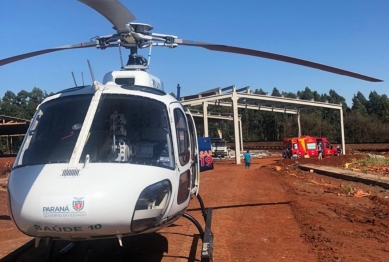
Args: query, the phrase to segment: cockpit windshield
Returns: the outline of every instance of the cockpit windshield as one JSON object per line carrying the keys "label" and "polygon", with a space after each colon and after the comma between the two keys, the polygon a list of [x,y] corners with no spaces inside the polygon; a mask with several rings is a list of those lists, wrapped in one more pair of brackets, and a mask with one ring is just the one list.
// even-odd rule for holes
{"label": "cockpit windshield", "polygon": [[136,164],[149,165],[172,168],[174,167],[170,127],[168,121],[168,115],[166,107],[163,103],[152,99],[126,95],[110,94],[105,94],[102,98],[100,104],[93,121],[85,147],[81,156],[80,162],[84,162],[85,158],[89,158],[91,162],[123,162]]}
{"label": "cockpit windshield", "polygon": [[[132,95],[114,94],[103,94],[101,98],[84,144],[79,162],[102,163],[124,163],[159,166],[159,167],[174,168],[174,161],[170,129],[167,110],[164,104],[155,100]],[[43,104],[37,113],[17,159],[15,166],[54,163],[69,163],[87,112],[92,96],[72,97],[59,98]]]}
{"label": "cockpit windshield", "polygon": [[86,115],[92,96],[93,95],[82,95],[80,96],[67,96],[52,100],[42,104],[36,113],[23,143],[21,149],[15,162],[15,166],[26,165],[32,165],[52,163],[67,163],[71,156],[79,134],[81,127]]}

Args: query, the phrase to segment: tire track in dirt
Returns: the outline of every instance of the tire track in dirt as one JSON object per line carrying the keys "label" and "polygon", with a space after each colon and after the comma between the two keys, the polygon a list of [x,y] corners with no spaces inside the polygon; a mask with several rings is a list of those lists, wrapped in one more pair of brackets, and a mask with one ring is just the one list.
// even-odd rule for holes
{"label": "tire track in dirt", "polygon": [[[214,173],[209,173],[208,181],[203,181],[203,191],[212,192],[212,198],[208,195],[203,195],[206,205],[214,207],[213,226],[213,231],[215,235],[215,248],[214,252],[216,261],[315,261],[316,257],[311,253],[300,237],[300,229],[292,214],[285,191],[280,183],[271,175],[269,170],[261,168],[259,163],[265,162],[256,159],[250,170],[246,170],[243,164],[238,166],[227,162],[216,165]],[[203,177],[208,175],[204,173]]]}
{"label": "tire track in dirt", "polygon": [[[300,171],[294,167],[283,166],[282,170],[274,175],[286,188],[291,199],[291,204],[294,215],[302,231],[302,238],[311,246],[311,250],[316,254],[318,261],[367,261],[388,261],[387,257],[389,238],[389,226],[387,222],[389,206],[389,192],[379,187],[328,177],[314,173]],[[357,191],[369,193],[364,197],[358,197]],[[336,157],[336,161],[341,160]]]}

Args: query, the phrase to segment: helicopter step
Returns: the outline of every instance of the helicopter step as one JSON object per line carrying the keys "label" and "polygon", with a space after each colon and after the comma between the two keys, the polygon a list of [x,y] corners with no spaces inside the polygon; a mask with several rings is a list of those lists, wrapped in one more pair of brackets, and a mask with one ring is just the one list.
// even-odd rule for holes
{"label": "helicopter step", "polygon": [[201,256],[201,262],[212,262],[213,260],[213,240],[214,236],[211,230],[212,212],[213,208],[207,208],[206,210],[202,199],[200,195],[198,193],[197,198],[201,207],[202,214],[204,218],[205,222],[205,227],[203,231],[203,229],[198,221],[192,216],[187,213],[186,213],[182,216],[184,217],[193,223],[199,231],[199,233],[203,243],[202,245]]}

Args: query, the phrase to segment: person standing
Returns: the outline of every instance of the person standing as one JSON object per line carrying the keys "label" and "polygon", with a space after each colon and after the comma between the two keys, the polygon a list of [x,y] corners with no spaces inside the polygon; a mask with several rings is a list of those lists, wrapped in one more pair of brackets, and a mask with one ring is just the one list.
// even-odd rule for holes
{"label": "person standing", "polygon": [[342,150],[338,144],[337,149],[337,156],[340,156],[342,154]]}
{"label": "person standing", "polygon": [[320,141],[318,144],[317,151],[318,149],[318,158],[321,159],[322,159],[323,153],[322,145]]}
{"label": "person standing", "polygon": [[244,155],[245,163],[245,167],[246,169],[250,169],[251,157],[252,159],[251,153],[250,155],[249,150],[247,150],[247,151]]}

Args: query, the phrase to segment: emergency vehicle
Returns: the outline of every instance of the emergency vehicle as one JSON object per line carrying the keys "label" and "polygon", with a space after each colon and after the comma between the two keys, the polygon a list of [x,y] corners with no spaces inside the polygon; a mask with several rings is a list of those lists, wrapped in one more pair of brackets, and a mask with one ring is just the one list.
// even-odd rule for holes
{"label": "emergency vehicle", "polygon": [[323,152],[323,157],[328,156],[333,156],[338,154],[337,149],[331,145],[329,141],[323,137],[299,136],[301,137],[288,138],[284,138],[283,143],[283,154],[284,158],[294,158],[292,157],[302,158],[306,155],[310,157],[318,157],[318,149],[321,148]]}

